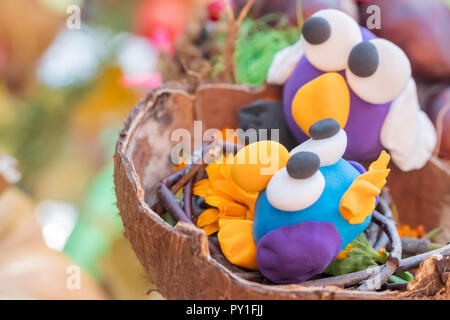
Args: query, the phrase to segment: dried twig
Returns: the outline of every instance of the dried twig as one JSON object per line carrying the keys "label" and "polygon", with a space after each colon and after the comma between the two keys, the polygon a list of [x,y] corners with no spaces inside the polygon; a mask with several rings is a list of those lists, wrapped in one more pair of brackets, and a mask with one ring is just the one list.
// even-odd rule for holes
{"label": "dried twig", "polygon": [[187,183],[183,190],[183,202],[184,210],[186,217],[192,221],[193,221],[192,204],[192,196],[193,184],[194,180],[192,177]]}
{"label": "dried twig", "polygon": [[383,286],[388,290],[397,291],[403,291],[407,289],[408,282],[405,283],[387,283]]}
{"label": "dried twig", "polygon": [[444,247],[444,245],[440,244],[432,243],[429,239],[425,238],[416,238],[404,237],[400,239],[402,243],[403,253],[405,255],[414,255],[423,253]]}
{"label": "dried twig", "polygon": [[414,256],[401,260],[398,268],[395,272],[402,272],[407,271],[411,269],[419,267],[420,263],[426,258],[430,256],[439,255],[450,255],[450,244],[447,244],[447,245],[439,249],[431,251],[418,255]]}
{"label": "dried twig", "polygon": [[206,163],[199,163],[201,164],[196,164],[185,171],[185,174],[170,188],[171,192],[175,194],[176,193],[190,180],[194,177],[194,176],[202,167],[206,166]]}
{"label": "dried twig", "polygon": [[159,183],[157,190],[157,194],[163,206],[169,213],[176,222],[180,221],[188,223],[194,223],[188,218],[187,218],[184,212],[177,201],[175,195],[169,190],[165,184]]}
{"label": "dried twig", "polygon": [[379,272],[376,273],[366,280],[365,279],[357,289],[362,291],[373,290],[379,289],[396,271],[399,265],[399,261],[401,260],[402,250],[402,244],[396,227],[393,221],[384,216],[375,210],[373,214],[373,218],[374,222],[378,224],[382,228],[389,238],[391,245],[392,250],[390,252],[388,260],[385,265],[385,268],[380,268]]}
{"label": "dried twig", "polygon": [[[393,215],[389,205],[384,198],[380,197],[379,199],[378,206],[380,208],[380,212],[388,219],[392,221],[393,221]],[[373,246],[376,251],[381,250],[379,249],[386,248],[389,244],[389,238],[386,233],[382,230],[378,237],[377,241],[375,242]]]}
{"label": "dried twig", "polygon": [[238,39],[239,31],[241,25],[255,1],[256,0],[248,0],[248,1],[241,11],[237,19],[236,20],[232,8],[228,0],[222,0],[225,6],[228,18],[228,24],[227,37],[225,46],[224,59],[224,73],[231,82],[236,83],[237,79],[235,59],[235,50],[237,39]]}
{"label": "dried twig", "polygon": [[379,226],[373,222],[371,222],[365,232],[366,237],[371,246],[373,247],[378,239],[379,230]]}

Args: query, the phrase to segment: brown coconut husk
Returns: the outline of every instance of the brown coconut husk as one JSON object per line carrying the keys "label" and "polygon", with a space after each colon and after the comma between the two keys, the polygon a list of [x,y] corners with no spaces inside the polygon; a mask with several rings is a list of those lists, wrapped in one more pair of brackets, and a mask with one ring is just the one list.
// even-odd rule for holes
{"label": "brown coconut husk", "polygon": [[[151,280],[163,296],[170,299],[385,299],[434,298],[424,293],[420,284],[403,292],[387,290],[380,292],[348,290],[332,286],[276,285],[258,283],[247,280],[238,272],[223,265],[211,256],[205,232],[191,224],[179,222],[173,228],[150,208],[157,202],[156,191],[159,182],[171,173],[173,165],[170,160],[171,149],[177,143],[170,140],[171,131],[182,127],[193,133],[193,120],[203,120],[203,130],[211,128],[238,128],[237,110],[250,102],[263,98],[281,98],[281,87],[266,86],[258,89],[240,85],[212,84],[198,86],[194,94],[179,88],[161,88],[154,91],[131,111],[116,145],[114,176],[118,207],[125,227],[125,235],[130,241],[139,259],[146,269]],[[448,228],[444,220],[448,220],[450,198],[448,194],[450,177],[448,169],[440,160],[433,158],[422,170],[406,173],[394,169],[389,179],[390,189],[401,219],[413,224],[417,221],[433,227],[440,225]],[[441,276],[439,272],[445,268],[435,268],[436,276]]]}

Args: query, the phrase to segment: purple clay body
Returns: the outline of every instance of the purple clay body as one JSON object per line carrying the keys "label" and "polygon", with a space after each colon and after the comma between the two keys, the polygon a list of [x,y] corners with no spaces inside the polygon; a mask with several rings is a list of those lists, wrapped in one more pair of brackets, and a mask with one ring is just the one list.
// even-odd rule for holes
{"label": "purple clay body", "polygon": [[262,274],[268,279],[276,283],[285,284],[299,283],[307,280],[320,273],[334,260],[341,250],[342,239],[334,225],[328,222],[307,221],[293,225],[280,227],[264,235],[258,243],[257,248],[257,258],[258,266]]}
{"label": "purple clay body", "polygon": [[[380,134],[383,123],[389,111],[391,103],[377,105],[370,103],[364,101],[356,95],[348,85],[350,93],[350,111],[348,120],[345,129],[348,139],[348,144],[347,149],[344,155],[344,159],[357,160],[367,160],[376,158],[383,149],[380,139]],[[284,101],[284,111],[286,122],[292,133],[299,143],[301,143],[309,139],[308,135],[302,131],[295,121],[291,112],[292,102],[298,90],[307,83],[326,73],[316,68],[303,56],[285,85],[283,97]],[[365,28],[361,27],[361,31],[363,35],[363,41],[368,41],[377,37]],[[338,72],[338,73],[346,79],[345,70]]]}

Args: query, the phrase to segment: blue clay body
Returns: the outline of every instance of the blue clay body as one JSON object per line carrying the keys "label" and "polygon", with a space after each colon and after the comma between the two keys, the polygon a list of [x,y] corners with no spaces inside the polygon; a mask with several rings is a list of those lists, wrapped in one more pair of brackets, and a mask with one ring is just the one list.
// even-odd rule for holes
{"label": "blue clay body", "polygon": [[372,215],[368,216],[363,223],[355,225],[349,224],[341,215],[339,209],[340,200],[356,178],[362,174],[356,169],[354,165],[341,158],[336,164],[319,168],[325,179],[325,188],[320,198],[311,206],[305,209],[294,212],[287,212],[274,208],[268,201],[265,190],[261,192],[255,204],[255,208],[253,236],[256,244],[267,233],[283,226],[291,226],[302,222],[309,221],[330,222],[336,227],[342,239],[341,251],[353,240],[367,228],[371,220]]}

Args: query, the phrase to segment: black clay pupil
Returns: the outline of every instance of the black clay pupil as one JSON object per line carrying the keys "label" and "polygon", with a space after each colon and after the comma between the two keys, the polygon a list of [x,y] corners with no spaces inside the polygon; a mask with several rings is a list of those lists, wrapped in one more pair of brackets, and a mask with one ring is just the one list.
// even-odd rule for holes
{"label": "black clay pupil", "polygon": [[289,158],[286,167],[287,172],[289,176],[295,179],[306,179],[312,176],[316,173],[320,166],[320,159],[315,153],[309,152],[298,152]]}
{"label": "black clay pupil", "polygon": [[372,76],[376,71],[378,67],[379,63],[379,58],[376,46],[369,42],[362,42],[354,47],[351,52],[349,58],[348,62],[349,68],[353,74],[359,77],[363,77],[364,78]]}
{"label": "black clay pupil", "polygon": [[307,19],[302,28],[302,34],[305,40],[309,43],[313,45],[317,45],[321,44],[325,42],[330,38],[331,32],[331,27],[328,22],[324,18],[320,17],[312,17]]}
{"label": "black clay pupil", "polygon": [[316,122],[309,128],[309,135],[312,139],[317,140],[326,139],[331,137],[337,134],[340,130],[340,126],[338,122],[334,119],[332,118],[327,118]]}

